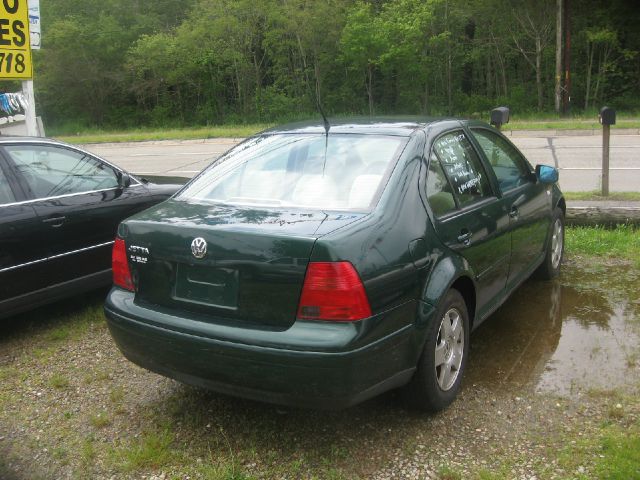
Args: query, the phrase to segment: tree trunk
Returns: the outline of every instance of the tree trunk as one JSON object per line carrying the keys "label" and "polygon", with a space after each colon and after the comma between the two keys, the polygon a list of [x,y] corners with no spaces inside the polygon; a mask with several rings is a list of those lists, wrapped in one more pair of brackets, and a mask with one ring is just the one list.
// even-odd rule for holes
{"label": "tree trunk", "polygon": [[541,40],[538,36],[536,39],[536,81],[538,97],[538,110],[542,110],[543,106],[543,91],[541,70],[542,49]]}
{"label": "tree trunk", "polygon": [[489,52],[487,52],[486,61],[486,93],[489,98],[492,98],[493,96],[492,71],[491,64],[491,57]]}
{"label": "tree trunk", "polygon": [[561,91],[562,83],[561,85],[562,69],[562,40],[563,34],[562,29],[563,23],[562,18],[563,4],[563,0],[557,0],[556,33],[556,42],[555,75],[555,111],[559,114],[561,110]]}
{"label": "tree trunk", "polygon": [[596,82],[594,90],[593,97],[594,102],[597,101],[602,72],[603,57],[602,50],[599,55],[598,70],[598,72],[596,78]]}
{"label": "tree trunk", "polygon": [[585,110],[589,107],[590,92],[591,86],[591,79],[593,62],[594,50],[594,46],[587,44],[588,54],[587,72],[586,79],[586,83],[585,102],[584,106]]}
{"label": "tree trunk", "polygon": [[314,61],[314,70],[316,90],[316,97],[317,103],[321,105],[322,100],[321,93],[321,87],[320,70],[318,62],[317,56],[315,56]]}
{"label": "tree trunk", "polygon": [[367,70],[367,93],[368,97],[369,115],[373,117],[373,101],[372,82],[373,72],[372,65],[368,63]]}
{"label": "tree trunk", "polygon": [[423,112],[425,115],[429,115],[429,86],[428,79],[425,81],[424,98]]}

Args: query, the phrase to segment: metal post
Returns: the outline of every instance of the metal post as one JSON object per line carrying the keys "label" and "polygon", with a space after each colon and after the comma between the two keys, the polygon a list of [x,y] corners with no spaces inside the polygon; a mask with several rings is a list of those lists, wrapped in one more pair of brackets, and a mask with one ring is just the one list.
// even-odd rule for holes
{"label": "metal post", "polygon": [[602,171],[602,196],[609,196],[609,165],[610,125],[606,124],[603,124],[603,148]]}

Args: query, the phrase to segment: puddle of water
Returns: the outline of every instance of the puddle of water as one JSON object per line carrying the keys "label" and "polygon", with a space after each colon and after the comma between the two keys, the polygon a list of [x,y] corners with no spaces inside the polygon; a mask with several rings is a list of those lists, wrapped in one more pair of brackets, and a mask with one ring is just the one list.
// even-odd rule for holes
{"label": "puddle of water", "polygon": [[636,384],[640,376],[640,272],[630,267],[610,266],[612,267],[567,265],[560,279],[552,282],[528,282],[517,290],[509,301],[479,327],[472,337],[471,352],[467,381],[492,388],[501,387],[512,389],[527,387],[536,391],[567,395],[590,389],[609,389]]}

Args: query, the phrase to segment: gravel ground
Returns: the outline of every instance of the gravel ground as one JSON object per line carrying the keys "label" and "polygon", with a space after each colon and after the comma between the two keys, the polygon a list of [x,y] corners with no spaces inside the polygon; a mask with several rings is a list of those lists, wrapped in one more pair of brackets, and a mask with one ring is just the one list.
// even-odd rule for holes
{"label": "gravel ground", "polygon": [[[532,324],[538,324],[536,305],[548,303],[548,288],[525,285],[520,293],[472,337],[472,351],[465,383],[459,399],[445,411],[431,416],[406,410],[394,391],[342,412],[320,412],[282,408],[228,397],[188,387],[138,368],[123,358],[109,336],[101,310],[102,292],[13,318],[0,329],[0,478],[13,480],[50,479],[165,479],[330,478],[413,479],[504,478],[513,479],[596,478],[599,460],[605,457],[592,442],[602,436],[603,428],[637,432],[640,418],[638,350],[628,352],[625,365],[607,365],[612,369],[624,369],[626,382],[605,389],[578,382],[568,395],[539,390],[539,380],[552,371],[554,353],[562,339],[561,328],[544,324],[545,335],[531,334],[527,326],[512,322],[515,312],[531,312]],[[607,305],[596,302],[583,312],[593,316],[595,310],[623,315],[630,334],[638,334],[640,303],[637,298],[627,298],[622,314],[616,308],[619,297],[612,297]],[[594,279],[600,278],[599,296],[611,285],[599,269],[586,278],[583,274],[564,279],[562,286],[594,296]],[[528,373],[519,376],[511,373],[514,362]],[[501,349],[494,346],[501,341],[512,342]],[[581,297],[569,298],[585,307]],[[561,324],[570,321],[563,312]]]}

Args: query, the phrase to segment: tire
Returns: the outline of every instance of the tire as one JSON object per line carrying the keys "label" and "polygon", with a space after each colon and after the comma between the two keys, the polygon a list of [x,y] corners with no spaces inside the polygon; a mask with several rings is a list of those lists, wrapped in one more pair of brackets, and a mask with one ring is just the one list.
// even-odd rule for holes
{"label": "tire", "polygon": [[[428,327],[424,349],[413,377],[403,392],[406,400],[410,407],[421,410],[435,412],[443,409],[453,402],[459,392],[469,350],[469,318],[465,301],[460,293],[452,288],[444,297],[431,323]],[[443,335],[449,325],[449,341]]]}
{"label": "tire", "polygon": [[549,237],[546,248],[545,257],[543,261],[534,274],[536,278],[543,280],[551,280],[559,275],[564,253],[564,215],[561,209],[557,207],[554,210]]}

